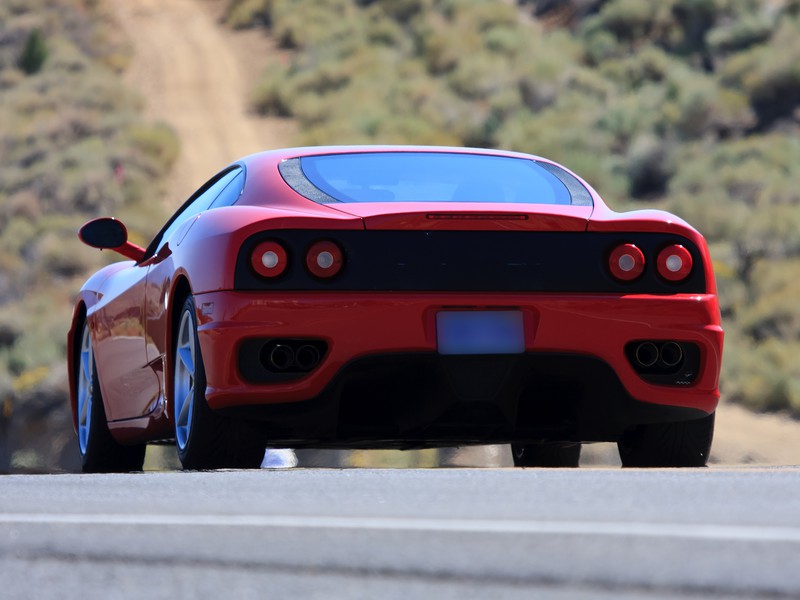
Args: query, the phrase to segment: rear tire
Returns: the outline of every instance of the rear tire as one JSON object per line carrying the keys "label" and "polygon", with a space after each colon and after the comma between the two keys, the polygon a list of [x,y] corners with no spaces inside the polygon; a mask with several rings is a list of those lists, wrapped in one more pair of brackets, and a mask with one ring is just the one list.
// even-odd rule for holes
{"label": "rear tire", "polygon": [[705,467],[708,461],[713,438],[715,413],[700,419],[682,422],[640,425],[635,429],[625,433],[617,443],[623,467]]}
{"label": "rear tire", "polygon": [[173,372],[172,382],[175,435],[178,456],[184,469],[191,470],[204,470],[224,468],[258,468],[264,456],[265,445],[249,423],[232,420],[218,414],[210,409],[205,399],[206,379],[197,333],[196,313],[193,299],[190,295],[183,304],[175,333],[172,358]]}
{"label": "rear tire", "polygon": [[516,467],[575,468],[579,467],[579,462],[581,450],[581,443],[536,443],[534,444],[511,444],[513,462]]}
{"label": "rear tire", "polygon": [[77,349],[76,374],[78,442],[82,471],[89,473],[141,471],[143,467],[146,448],[145,444],[124,446],[116,442],[109,431],[93,353],[93,346],[88,321],[84,318],[80,345]]}

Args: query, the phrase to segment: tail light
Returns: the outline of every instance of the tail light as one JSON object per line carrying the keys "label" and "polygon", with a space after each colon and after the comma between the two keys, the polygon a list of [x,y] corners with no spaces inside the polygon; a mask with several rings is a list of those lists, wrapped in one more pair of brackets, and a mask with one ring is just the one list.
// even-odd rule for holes
{"label": "tail light", "polygon": [[283,246],[279,243],[274,241],[266,241],[257,245],[251,256],[251,264],[254,270],[260,275],[267,278],[272,278],[280,276],[286,269],[288,265],[288,260],[287,253]]}
{"label": "tail light", "polygon": [[632,281],[636,279],[643,273],[645,265],[645,260],[644,255],[640,249],[632,244],[624,244],[615,248],[611,253],[609,257],[609,269],[612,275],[617,279],[621,281]]}
{"label": "tail light", "polygon": [[343,267],[344,259],[343,253],[341,249],[336,243],[329,241],[318,241],[311,246],[308,251],[306,257],[306,265],[309,272],[316,277],[321,278],[329,278],[333,277],[339,273]]}
{"label": "tail light", "polygon": [[678,282],[687,278],[692,270],[693,262],[691,254],[684,246],[675,244],[669,246],[661,251],[658,255],[657,260],[657,269],[660,276],[664,279],[671,282]]}

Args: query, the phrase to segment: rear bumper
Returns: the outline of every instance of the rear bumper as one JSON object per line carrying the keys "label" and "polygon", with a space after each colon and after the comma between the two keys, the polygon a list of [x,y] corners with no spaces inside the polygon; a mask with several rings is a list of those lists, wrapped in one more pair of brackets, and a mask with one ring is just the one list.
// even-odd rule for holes
{"label": "rear bumper", "polygon": [[[482,309],[513,308],[524,312],[525,335],[525,361],[530,361],[528,371],[536,369],[536,357],[581,357],[605,366],[619,384],[616,390],[597,388],[594,403],[607,410],[614,410],[610,396],[622,396],[634,402],[710,413],[716,409],[723,338],[716,296],[704,294],[678,294],[667,296],[597,294],[377,293],[332,292],[216,292],[196,295],[199,337],[206,373],[208,403],[215,410],[242,409],[303,402],[329,396],[338,376],[348,371],[345,367],[365,359],[395,355],[427,356],[434,363],[453,358],[437,355],[436,314],[443,309],[463,308]],[[320,364],[312,372],[291,381],[258,384],[243,378],[237,359],[243,343],[254,338],[303,338],[323,340],[329,348]],[[696,343],[700,350],[700,369],[696,380],[689,386],[670,386],[649,384],[636,373],[624,350],[629,341],[644,339],[662,339]],[[540,364],[563,365],[577,382],[587,377],[584,366],[565,360]],[[390,378],[413,381],[419,363],[410,362],[407,371],[391,369]],[[418,402],[408,397],[409,409]],[[376,393],[374,403],[382,402]]]}

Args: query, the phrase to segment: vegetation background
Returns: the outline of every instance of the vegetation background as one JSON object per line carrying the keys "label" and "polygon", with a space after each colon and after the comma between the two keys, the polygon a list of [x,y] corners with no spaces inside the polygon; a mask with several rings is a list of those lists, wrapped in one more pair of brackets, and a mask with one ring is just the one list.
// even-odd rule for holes
{"label": "vegetation background", "polygon": [[178,139],[165,125],[145,122],[141,117],[142,99],[124,87],[120,77],[130,58],[130,46],[118,36],[118,29],[102,0],[4,0],[0,4],[0,470],[42,470],[77,467],[71,420],[68,409],[65,360],[66,334],[75,294],[89,273],[114,256],[93,251],[79,242],[75,232],[84,221],[102,214],[120,214],[129,225],[134,241],[145,242],[157,223],[165,219],[159,186],[179,151]]}
{"label": "vegetation background", "polygon": [[[354,143],[417,143],[500,147],[540,154],[564,163],[580,173],[618,210],[647,206],[672,210],[699,228],[710,241],[727,335],[722,388],[725,399],[762,411],[785,411],[800,417],[800,305],[800,187],[800,0],[456,0],[230,0],[223,16],[228,28],[264,30],[281,49],[254,87],[250,104],[263,115],[291,118],[298,123],[297,144]],[[141,100],[123,87],[119,77],[130,59],[130,46],[120,39],[103,0],[6,0],[0,7],[0,435],[14,423],[0,448],[0,470],[69,467],[72,441],[65,409],[64,334],[74,293],[102,257],[80,246],[74,232],[82,221],[102,213],[122,215],[139,241],[145,241],[162,217],[160,189],[180,148],[167,127],[142,120]],[[53,444],[33,450],[17,442],[47,432]]]}

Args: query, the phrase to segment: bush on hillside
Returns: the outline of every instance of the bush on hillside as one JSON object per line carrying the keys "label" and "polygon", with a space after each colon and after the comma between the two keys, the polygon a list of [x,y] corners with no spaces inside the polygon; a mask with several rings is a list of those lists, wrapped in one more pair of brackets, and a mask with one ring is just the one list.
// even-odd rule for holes
{"label": "bush on hillside", "polygon": [[18,61],[19,68],[29,75],[37,73],[42,67],[48,55],[48,49],[42,32],[38,29],[34,29],[29,35]]}

